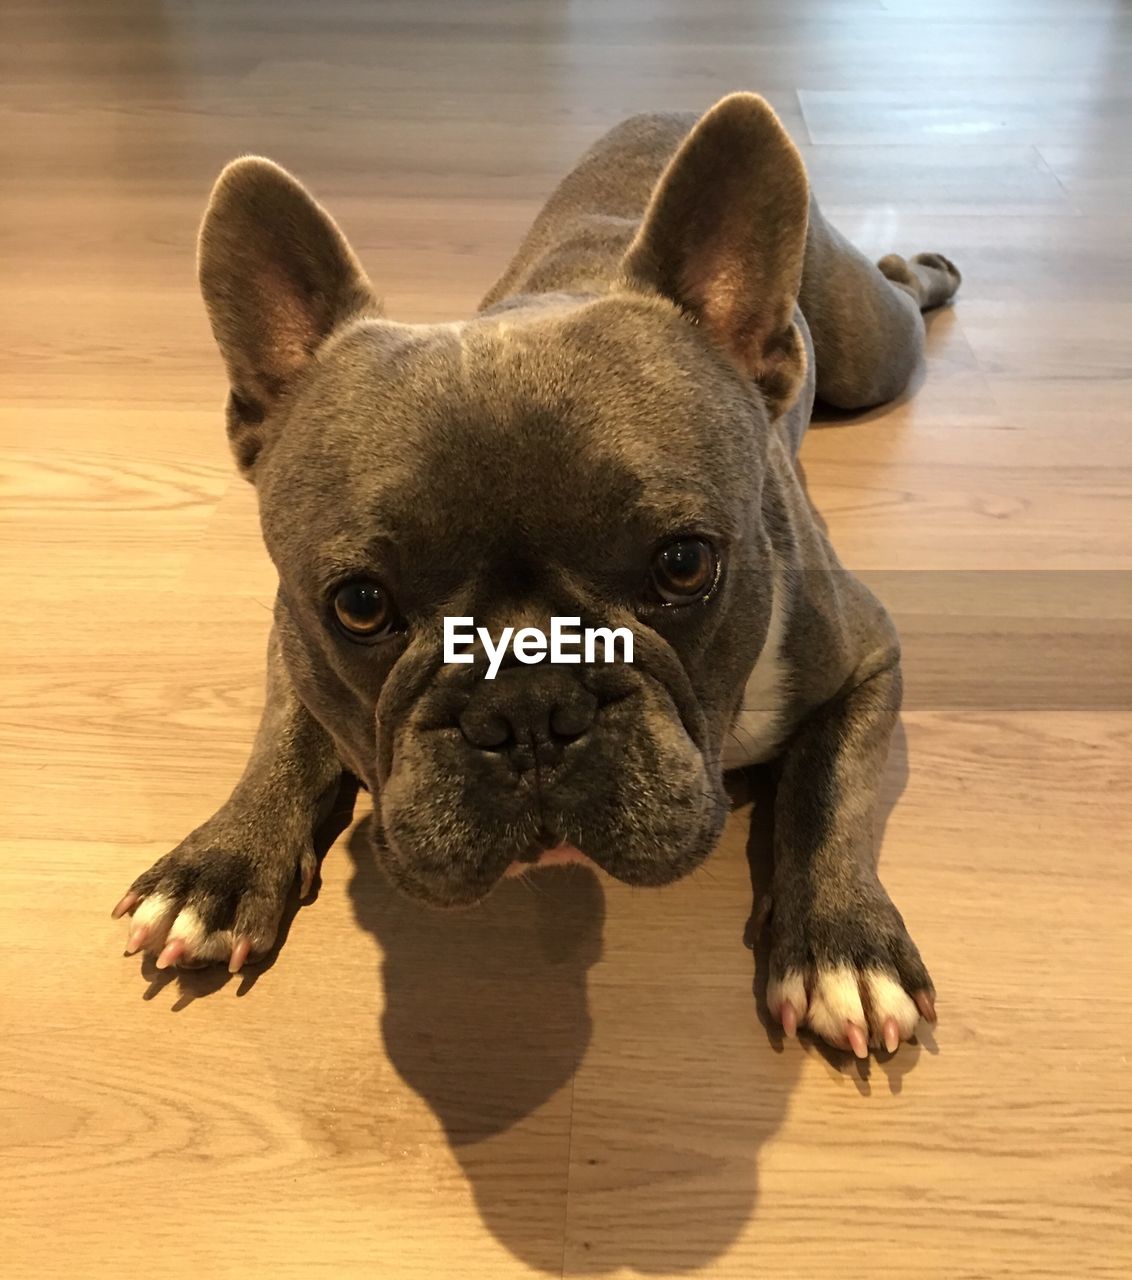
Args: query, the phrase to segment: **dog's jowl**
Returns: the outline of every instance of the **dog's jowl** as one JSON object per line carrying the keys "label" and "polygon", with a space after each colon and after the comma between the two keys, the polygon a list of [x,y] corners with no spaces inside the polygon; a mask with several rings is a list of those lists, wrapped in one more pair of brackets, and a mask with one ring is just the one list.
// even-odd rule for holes
{"label": "dog's jowl", "polygon": [[[770,1009],[789,1033],[804,1025],[842,1049],[894,1048],[934,1011],[932,982],[876,872],[873,808],[900,702],[899,644],[882,605],[840,565],[806,501],[793,461],[816,397],[847,410],[878,404],[902,392],[922,352],[922,310],[947,301],[960,283],[954,266],[936,253],[868,262],[827,223],[812,199],[798,152],[763,99],[736,93],[702,117],[637,116],[611,131],[565,177],[477,314],[463,324],[409,326],[383,317],[376,293],[334,222],[295,179],[265,159],[239,159],[221,174],[201,228],[201,288],[230,382],[226,426],[239,467],[257,488],[264,538],[279,575],[265,711],[246,771],[219,812],[136,880],[115,911],[132,915],[128,949],[154,952],[162,965],[226,961],[233,970],[272,945],[290,886],[315,874],[312,834],[346,771],[373,792],[375,854],[403,892],[441,907],[477,902],[507,874],[582,857],[630,885],[665,885],[698,867],[714,850],[727,812],[723,768],[777,760],[774,872],[769,901]],[[490,637],[548,630],[554,617],[631,639],[632,661],[536,662],[496,653],[495,670],[474,643],[468,661],[444,661],[445,618],[472,619]]]}

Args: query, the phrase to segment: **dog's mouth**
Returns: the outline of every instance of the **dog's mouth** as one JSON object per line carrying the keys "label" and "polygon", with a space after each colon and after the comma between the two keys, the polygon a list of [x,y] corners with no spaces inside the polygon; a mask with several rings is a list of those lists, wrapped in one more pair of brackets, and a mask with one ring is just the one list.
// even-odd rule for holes
{"label": "dog's mouth", "polygon": [[520,877],[537,868],[575,864],[596,867],[596,863],[584,853],[573,845],[565,842],[557,835],[543,828],[523,853],[509,864],[504,873],[504,878]]}
{"label": "dog's mouth", "polygon": [[[403,767],[392,768],[375,811],[375,842],[387,872],[406,895],[441,908],[469,907],[485,899],[502,881],[523,879],[548,867],[581,866],[625,884],[639,887],[668,885],[696,868],[715,847],[729,805],[708,763],[687,736],[676,732],[664,704],[603,735],[573,774],[546,781],[539,775],[520,785],[500,760],[474,757],[444,734],[423,732],[409,738]],[[664,793],[657,793],[654,773],[672,778]]]}
{"label": "dog's mouth", "polygon": [[581,865],[596,868],[597,864],[584,853],[574,846],[567,844],[561,844],[551,849],[544,849],[533,857],[526,857],[512,861],[504,872],[504,878],[512,878],[521,877],[533,870],[550,866]]}

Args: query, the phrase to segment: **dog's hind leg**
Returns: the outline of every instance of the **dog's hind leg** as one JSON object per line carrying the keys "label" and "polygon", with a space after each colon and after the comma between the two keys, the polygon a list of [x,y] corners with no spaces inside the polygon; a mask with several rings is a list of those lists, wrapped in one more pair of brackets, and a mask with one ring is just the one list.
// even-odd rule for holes
{"label": "dog's hind leg", "polygon": [[903,392],[922,354],[924,334],[921,312],[950,300],[960,285],[960,273],[949,260],[935,253],[921,253],[908,260],[892,253],[874,265],[827,221],[811,198],[809,227],[799,303],[811,331],[815,349],[817,394],[824,402],[841,409],[860,409],[888,401]]}

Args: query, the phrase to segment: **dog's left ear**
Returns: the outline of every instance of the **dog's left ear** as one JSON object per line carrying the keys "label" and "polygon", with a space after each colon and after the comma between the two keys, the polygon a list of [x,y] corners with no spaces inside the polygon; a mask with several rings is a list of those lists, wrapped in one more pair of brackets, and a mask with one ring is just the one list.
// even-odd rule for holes
{"label": "dog's left ear", "polygon": [[218,179],[200,230],[198,261],[200,285],[216,340],[227,367],[231,389],[228,408],[229,439],[241,469],[249,474],[273,427],[272,416],[306,371],[320,345],[342,324],[361,315],[380,315],[380,308],[365,274],[334,221],[293,176],[267,159],[251,156],[229,163]]}
{"label": "dog's left ear", "polygon": [[759,384],[773,420],[795,400],[805,375],[805,347],[793,320],[802,275],[809,209],[808,183],[801,157],[771,107],[757,94],[737,93],[724,98],[694,126],[659,179],[639,230],[625,257],[622,270],[629,284],[658,291],[694,317],[723,351]]}

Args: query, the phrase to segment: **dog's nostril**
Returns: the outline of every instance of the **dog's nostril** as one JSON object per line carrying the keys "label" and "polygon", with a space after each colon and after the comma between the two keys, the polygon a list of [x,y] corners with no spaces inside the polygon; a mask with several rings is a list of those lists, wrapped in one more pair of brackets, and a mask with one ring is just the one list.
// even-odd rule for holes
{"label": "dog's nostril", "polygon": [[459,726],[464,737],[472,745],[482,750],[501,750],[513,744],[515,740],[513,728],[509,720],[500,714],[477,712],[466,712],[459,717]]}

